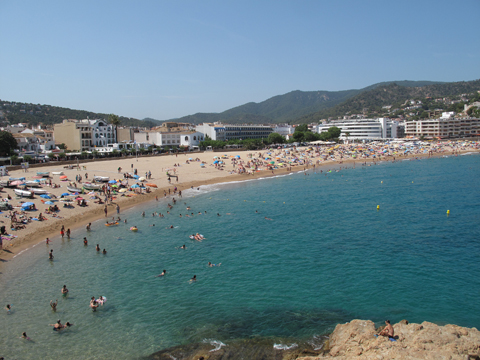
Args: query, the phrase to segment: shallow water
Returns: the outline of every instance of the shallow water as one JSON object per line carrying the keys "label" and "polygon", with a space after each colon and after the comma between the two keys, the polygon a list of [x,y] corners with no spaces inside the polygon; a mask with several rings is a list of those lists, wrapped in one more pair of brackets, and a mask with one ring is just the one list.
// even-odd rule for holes
{"label": "shallow water", "polygon": [[[337,323],[359,318],[380,322],[386,318],[396,322],[405,318],[412,322],[454,323],[466,327],[480,327],[479,303],[480,205],[478,186],[480,155],[385,163],[328,173],[303,173],[266,179],[201,187],[199,191],[187,190],[168,216],[165,200],[142,205],[121,213],[128,223],[106,228],[102,219],[94,224],[91,232],[74,231],[71,240],[56,239],[49,248],[42,243],[19,256],[4,267],[0,279],[0,304],[13,303],[13,313],[1,312],[0,355],[21,359],[69,357],[91,359],[138,358],[171,346],[208,339],[224,342],[240,338],[271,338],[272,346],[286,346],[297,340],[315,344],[320,335],[332,331]],[[58,334],[49,327],[58,319],[73,322],[75,326]],[[108,297],[107,304],[94,313],[88,307],[90,297]],[[188,235],[198,232],[206,236],[203,242],[190,241]],[[50,311],[49,300],[59,299],[57,314]],[[70,291],[68,298],[61,297],[60,289],[65,283]],[[30,343],[18,338],[24,330],[32,338]],[[106,256],[95,252],[96,243],[108,251]],[[54,250],[55,261],[47,261],[48,248]],[[178,216],[187,213],[185,202],[191,207],[192,217]],[[165,218],[151,217],[153,211],[164,212]],[[135,224],[140,229],[136,234],[128,230]],[[89,239],[89,247],[83,247],[83,236]],[[166,269],[166,277],[154,277]],[[222,266],[207,267],[208,261]],[[188,282],[194,274],[198,282]],[[178,249],[184,243],[188,249]]]}

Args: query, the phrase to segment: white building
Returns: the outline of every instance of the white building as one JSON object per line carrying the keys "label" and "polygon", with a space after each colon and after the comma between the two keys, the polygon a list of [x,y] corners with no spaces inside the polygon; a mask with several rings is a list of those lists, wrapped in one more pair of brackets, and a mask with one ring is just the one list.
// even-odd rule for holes
{"label": "white building", "polygon": [[228,125],[224,125],[225,129],[226,137],[226,141],[234,139],[244,140],[247,139],[258,139],[267,138],[273,131],[272,127],[265,125],[255,125],[251,124],[247,125]]}
{"label": "white building", "polygon": [[328,131],[330,127],[335,126],[341,129],[340,139],[359,140],[374,140],[390,138],[397,138],[397,133],[398,123],[387,118],[378,118],[376,119],[365,119],[342,121],[333,121],[327,124],[319,124],[317,127],[317,132],[319,133]]}
{"label": "white building", "polygon": [[292,125],[284,124],[278,124],[280,125],[275,125],[273,128],[273,132],[276,133],[277,133],[285,137],[286,137],[293,134],[295,130],[295,129]]}
{"label": "white building", "polygon": [[164,129],[156,128],[156,129],[145,131],[140,131],[134,134],[134,138],[136,142],[142,142],[158,146],[165,147],[177,147],[184,146],[190,148],[198,146],[200,142],[204,140],[204,134],[197,131],[179,130],[164,131]]}
{"label": "white building", "polygon": [[226,133],[225,128],[222,124],[218,123],[204,123],[201,125],[197,125],[196,127],[196,131],[203,134],[213,140],[226,141]]}
{"label": "white building", "polygon": [[405,128],[405,135],[408,137],[436,137],[440,138],[470,136],[480,134],[480,119],[467,117],[468,118],[456,118],[444,117],[446,118],[420,120],[414,121],[406,121]]}

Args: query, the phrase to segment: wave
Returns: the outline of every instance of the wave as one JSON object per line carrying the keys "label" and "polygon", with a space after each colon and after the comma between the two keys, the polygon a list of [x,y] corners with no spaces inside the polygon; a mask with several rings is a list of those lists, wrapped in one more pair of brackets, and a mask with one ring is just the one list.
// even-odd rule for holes
{"label": "wave", "polygon": [[203,343],[209,343],[216,348],[209,351],[212,352],[220,350],[222,346],[226,346],[227,345],[218,340],[210,339],[205,339],[204,338]]}
{"label": "wave", "polygon": [[299,346],[297,345],[299,344],[294,343],[290,345],[282,344],[277,344],[275,343],[273,347],[278,350],[288,350],[294,349]]}

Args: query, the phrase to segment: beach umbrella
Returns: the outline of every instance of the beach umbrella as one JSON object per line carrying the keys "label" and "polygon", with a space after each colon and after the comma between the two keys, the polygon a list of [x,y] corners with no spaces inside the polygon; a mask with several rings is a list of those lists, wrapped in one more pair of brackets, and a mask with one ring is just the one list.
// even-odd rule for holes
{"label": "beach umbrella", "polygon": [[194,159],[193,158],[189,158],[189,161],[193,161]]}
{"label": "beach umbrella", "polygon": [[117,192],[121,193],[125,192],[128,190],[124,188],[121,189]]}
{"label": "beach umbrella", "polygon": [[22,204],[21,207],[28,207],[34,205],[34,203],[32,202],[26,202]]}
{"label": "beach umbrella", "polygon": [[132,188],[137,188],[141,187],[137,184],[135,184],[130,187]]}
{"label": "beach umbrella", "polygon": [[46,194],[42,194],[39,196],[45,199],[50,199],[52,198],[48,195]]}
{"label": "beach umbrella", "polygon": [[118,182],[115,180],[111,180],[107,182],[110,184],[115,184]]}
{"label": "beach umbrella", "polygon": [[217,164],[220,162],[217,160],[216,160],[212,163]]}
{"label": "beach umbrella", "polygon": [[67,176],[65,175],[63,175],[58,178],[60,179],[67,179]]}
{"label": "beach umbrella", "polygon": [[275,161],[270,161],[270,165],[271,163],[272,165],[275,164]]}
{"label": "beach umbrella", "polygon": [[145,181],[147,179],[145,177],[141,177],[137,180],[141,181]]}
{"label": "beach umbrella", "polygon": [[201,162],[200,166],[203,167],[206,165],[202,163]]}
{"label": "beach umbrella", "polygon": [[146,183],[145,185],[150,187],[157,188],[157,185],[152,183]]}
{"label": "beach umbrella", "polygon": [[71,194],[67,193],[63,193],[61,194],[62,198],[64,196],[68,196]]}
{"label": "beach umbrella", "polygon": [[139,179],[139,176],[137,175],[133,175],[133,178],[138,179]]}
{"label": "beach umbrella", "polygon": [[234,157],[239,159],[240,157],[240,155],[237,155]]}
{"label": "beach umbrella", "polygon": [[55,204],[51,201],[46,201],[45,204],[48,205],[52,205]]}
{"label": "beach umbrella", "polygon": [[75,200],[83,200],[83,198],[82,197],[79,197],[75,198]]}

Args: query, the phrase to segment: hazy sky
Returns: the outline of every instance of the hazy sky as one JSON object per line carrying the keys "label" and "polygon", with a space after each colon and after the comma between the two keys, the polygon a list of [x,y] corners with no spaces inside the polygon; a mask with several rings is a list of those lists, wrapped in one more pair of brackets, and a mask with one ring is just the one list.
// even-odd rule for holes
{"label": "hazy sky", "polygon": [[76,1],[0,0],[0,75],[0,99],[53,105],[139,118],[151,117],[162,120],[203,112],[220,112],[248,102],[260,102],[274,96],[296,90],[342,90],[362,88],[378,82],[396,80],[466,81],[480,78],[479,0],[442,1],[294,0],[257,1],[199,0]]}

